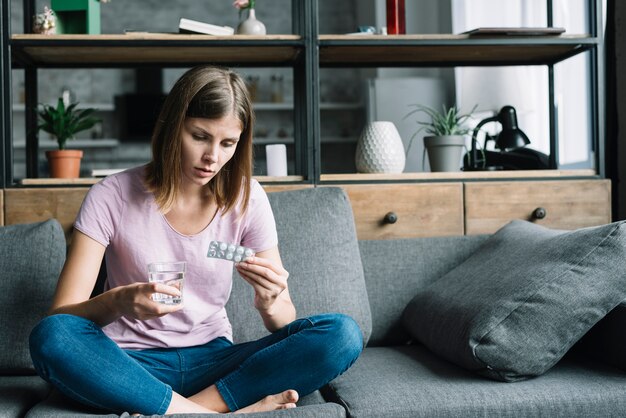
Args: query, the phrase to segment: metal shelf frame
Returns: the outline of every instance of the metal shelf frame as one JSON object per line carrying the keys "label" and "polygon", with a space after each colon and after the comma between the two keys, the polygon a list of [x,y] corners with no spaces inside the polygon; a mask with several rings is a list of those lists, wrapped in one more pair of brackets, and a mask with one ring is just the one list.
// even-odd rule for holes
{"label": "metal shelf frame", "polygon": [[[0,144],[0,188],[16,187],[13,175],[12,102],[11,69],[16,68],[24,69],[26,90],[25,100],[27,177],[38,178],[37,156],[39,147],[36,106],[38,102],[37,86],[38,68],[69,68],[184,67],[198,64],[207,57],[218,56],[218,64],[250,67],[279,66],[292,67],[294,72],[294,100],[295,166],[302,183],[317,184],[326,182],[321,172],[319,76],[320,67],[436,67],[514,65],[545,65],[548,69],[550,140],[550,159],[553,169],[558,165],[558,134],[556,122],[554,64],[584,52],[590,55],[589,81],[592,139],[597,175],[605,178],[605,139],[604,48],[602,34],[602,0],[587,0],[589,35],[553,37],[477,37],[416,35],[363,38],[319,34],[318,0],[292,0],[292,23],[295,36],[277,37],[264,39],[222,38],[139,39],[127,40],[115,36],[86,39],[67,37],[44,39],[35,36],[11,37],[11,0],[0,0],[0,73],[2,89],[0,96],[1,133]],[[82,61],[78,58],[47,62],[33,51],[53,52],[51,48],[70,51],[74,48],[98,48],[104,46],[108,49],[192,48],[205,53],[204,58],[176,61],[166,55],[161,59],[157,56],[147,64],[139,57],[113,62]],[[220,54],[232,47],[263,50],[258,61]],[[25,34],[31,33],[31,17],[35,12],[35,0],[23,0]],[[553,25],[553,0],[546,0],[548,27]],[[508,56],[500,59],[487,51],[491,48],[502,48]],[[272,49],[283,55],[262,55]],[[464,55],[462,48],[472,52]]]}

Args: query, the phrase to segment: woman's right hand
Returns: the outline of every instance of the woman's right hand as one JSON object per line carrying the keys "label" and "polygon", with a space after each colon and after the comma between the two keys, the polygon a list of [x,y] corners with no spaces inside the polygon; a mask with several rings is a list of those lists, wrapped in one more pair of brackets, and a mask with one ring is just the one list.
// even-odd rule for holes
{"label": "woman's right hand", "polygon": [[111,289],[115,292],[114,303],[114,307],[118,312],[122,316],[139,320],[145,320],[157,318],[179,310],[183,308],[183,303],[170,305],[157,302],[151,299],[154,293],[160,293],[177,297],[181,296],[181,292],[175,287],[160,283],[153,282],[151,283],[136,283]]}

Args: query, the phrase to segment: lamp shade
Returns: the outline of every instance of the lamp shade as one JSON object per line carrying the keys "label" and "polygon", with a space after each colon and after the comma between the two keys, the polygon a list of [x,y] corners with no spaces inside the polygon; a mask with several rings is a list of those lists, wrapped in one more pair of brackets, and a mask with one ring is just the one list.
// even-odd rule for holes
{"label": "lamp shade", "polygon": [[511,106],[504,106],[500,111],[496,119],[502,124],[502,130],[498,135],[495,146],[501,150],[510,150],[520,148],[528,145],[530,141],[524,132],[519,129],[517,123],[517,119],[515,109]]}

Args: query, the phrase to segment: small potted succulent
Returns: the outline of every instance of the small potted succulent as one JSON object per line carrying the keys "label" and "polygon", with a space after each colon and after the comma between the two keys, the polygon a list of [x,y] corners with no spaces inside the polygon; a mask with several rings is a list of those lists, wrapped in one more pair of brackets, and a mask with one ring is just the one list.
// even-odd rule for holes
{"label": "small potted succulent", "polygon": [[58,178],[75,178],[79,177],[80,169],[80,163],[83,153],[81,150],[70,150],[66,149],[66,144],[68,140],[73,139],[75,134],[82,131],[90,129],[102,120],[92,116],[96,109],[91,108],[81,109],[77,109],[78,103],[72,103],[66,107],[62,98],[59,98],[56,108],[50,105],[44,104],[42,108],[38,113],[40,122],[37,128],[49,133],[55,137],[58,144],[59,150],[47,151],[46,154],[50,167],[51,177]]}
{"label": "small potted succulent", "polygon": [[476,105],[470,112],[463,114],[454,106],[450,107],[443,106],[442,111],[438,111],[430,107],[418,104],[413,104],[414,109],[407,114],[405,118],[421,113],[425,114],[430,120],[426,121],[416,121],[421,127],[414,133],[409,142],[407,153],[408,153],[415,138],[420,132],[425,131],[430,135],[424,136],[424,143],[425,149],[428,153],[430,167],[432,172],[441,171],[460,171],[462,155],[465,148],[465,137],[470,129],[463,124],[472,116],[477,107]]}

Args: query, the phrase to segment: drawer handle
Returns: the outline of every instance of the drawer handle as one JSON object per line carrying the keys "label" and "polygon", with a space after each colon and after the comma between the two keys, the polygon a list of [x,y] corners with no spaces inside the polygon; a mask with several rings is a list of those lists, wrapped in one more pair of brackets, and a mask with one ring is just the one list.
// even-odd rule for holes
{"label": "drawer handle", "polygon": [[546,209],[542,207],[539,207],[535,209],[532,214],[533,219],[543,219],[546,217],[547,213]]}
{"label": "drawer handle", "polygon": [[383,223],[386,224],[393,224],[397,222],[398,218],[397,214],[394,212],[389,212],[384,216]]}

